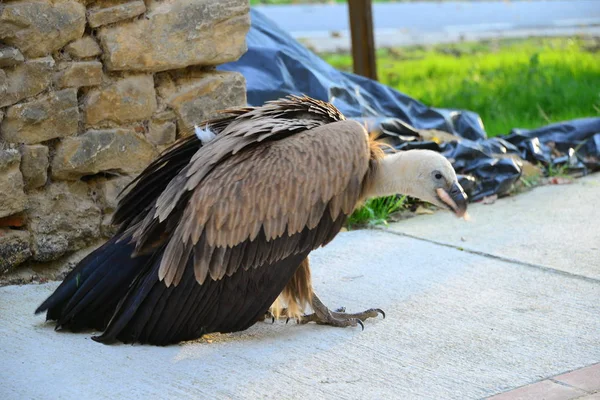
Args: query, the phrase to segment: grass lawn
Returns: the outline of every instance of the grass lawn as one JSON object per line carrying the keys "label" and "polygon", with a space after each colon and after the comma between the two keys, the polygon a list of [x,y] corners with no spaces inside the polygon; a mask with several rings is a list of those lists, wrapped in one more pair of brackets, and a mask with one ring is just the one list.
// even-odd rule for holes
{"label": "grass lawn", "polygon": [[[563,120],[600,115],[600,40],[573,38],[540,38],[536,39],[491,41],[479,43],[462,43],[454,45],[440,45],[426,48],[421,46],[416,47],[378,50],[377,55],[379,81],[432,106],[473,110],[481,116],[489,136],[508,133],[512,127],[532,128]],[[352,57],[347,54],[320,54],[324,59],[341,70],[352,71]]]}

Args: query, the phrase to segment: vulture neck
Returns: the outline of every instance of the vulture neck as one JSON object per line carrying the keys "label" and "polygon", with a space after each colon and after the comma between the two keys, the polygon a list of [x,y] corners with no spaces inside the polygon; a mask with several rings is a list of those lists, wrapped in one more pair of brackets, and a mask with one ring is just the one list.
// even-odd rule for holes
{"label": "vulture neck", "polygon": [[419,183],[419,177],[416,172],[419,161],[416,154],[409,151],[404,151],[393,154],[386,155],[379,163],[374,173],[370,189],[366,194],[366,198],[371,198],[401,194],[415,197],[420,194],[421,185]]}

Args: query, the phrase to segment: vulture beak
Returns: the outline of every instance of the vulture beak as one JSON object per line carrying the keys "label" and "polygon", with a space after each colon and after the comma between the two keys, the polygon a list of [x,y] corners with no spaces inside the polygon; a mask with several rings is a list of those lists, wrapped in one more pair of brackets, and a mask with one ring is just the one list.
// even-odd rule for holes
{"label": "vulture beak", "polygon": [[439,199],[444,203],[454,212],[457,217],[464,217],[466,213],[467,209],[467,196],[462,188],[458,182],[454,182],[451,187],[449,192],[442,188],[436,189]]}

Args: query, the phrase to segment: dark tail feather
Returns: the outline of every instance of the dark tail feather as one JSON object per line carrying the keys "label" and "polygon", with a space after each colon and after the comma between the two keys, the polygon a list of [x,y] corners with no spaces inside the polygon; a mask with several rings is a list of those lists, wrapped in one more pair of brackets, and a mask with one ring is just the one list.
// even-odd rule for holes
{"label": "dark tail feather", "polygon": [[82,260],[67,276],[51,296],[47,299],[36,309],[35,314],[47,311],[46,320],[57,320],[57,329],[64,328],[74,331],[91,328],[101,330],[105,329],[112,316],[118,303],[123,297],[138,274],[145,269],[151,256],[141,256],[132,258],[131,254],[134,249],[134,244],[129,244],[130,239],[116,236]]}
{"label": "dark tail feather", "polygon": [[[153,268],[143,275],[138,276],[133,284],[124,295],[117,307],[112,321],[103,333],[99,336],[92,337],[93,340],[107,344],[115,342],[118,338],[127,344],[136,341],[137,337],[136,333],[121,333],[130,325],[129,323],[136,314],[140,306],[144,301],[153,287],[158,281],[158,271],[160,264],[160,257],[154,257],[148,264]],[[146,323],[152,312],[153,307],[149,307],[144,314],[146,317],[142,323],[142,327]]]}

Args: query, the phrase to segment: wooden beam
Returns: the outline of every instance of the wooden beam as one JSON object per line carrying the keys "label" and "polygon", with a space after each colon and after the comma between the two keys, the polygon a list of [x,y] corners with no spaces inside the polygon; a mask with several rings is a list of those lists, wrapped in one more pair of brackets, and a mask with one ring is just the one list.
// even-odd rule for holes
{"label": "wooden beam", "polygon": [[352,47],[353,67],[354,73],[360,75],[377,80],[377,76],[375,56],[375,49],[372,12],[372,0],[348,0],[349,16],[349,22],[351,34]]}

